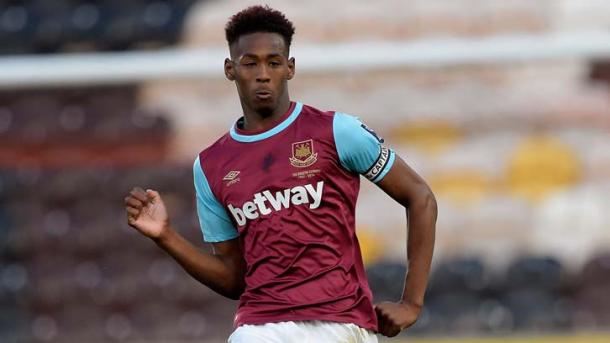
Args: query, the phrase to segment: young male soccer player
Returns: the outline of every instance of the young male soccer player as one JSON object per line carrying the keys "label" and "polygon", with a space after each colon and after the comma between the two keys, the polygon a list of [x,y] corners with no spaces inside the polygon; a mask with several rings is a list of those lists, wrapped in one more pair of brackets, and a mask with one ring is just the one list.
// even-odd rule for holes
{"label": "young male soccer player", "polygon": [[[354,117],[338,112],[327,112],[290,100],[287,83],[295,74],[295,60],[288,55],[294,27],[280,12],[261,6],[253,6],[234,15],[225,27],[230,53],[224,64],[226,77],[235,83],[244,114],[224,136],[199,154],[194,165],[194,174],[198,214],[205,241],[213,243],[214,254],[204,253],[188,242],[173,229],[160,195],[152,190],[133,189],[125,200],[129,224],[152,239],[196,279],[224,296],[239,300],[231,342],[377,342],[375,332],[392,337],[415,322],[422,307],[433,250],[437,210],[434,197],[426,183],[368,128]],[[364,175],[407,209],[408,227],[408,269],[402,300],[373,305],[355,232],[355,210],[360,175]]]}

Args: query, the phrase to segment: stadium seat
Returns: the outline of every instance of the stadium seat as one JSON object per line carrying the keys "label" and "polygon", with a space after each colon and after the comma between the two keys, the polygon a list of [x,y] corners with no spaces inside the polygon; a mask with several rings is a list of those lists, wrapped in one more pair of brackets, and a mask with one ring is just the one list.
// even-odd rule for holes
{"label": "stadium seat", "polygon": [[478,317],[478,309],[483,300],[482,296],[475,292],[455,290],[457,291],[447,292],[430,296],[426,302],[431,314],[436,317],[443,325],[444,333],[470,333],[480,331],[483,326]]}
{"label": "stadium seat", "polygon": [[26,334],[29,340],[33,339],[40,341],[48,341],[66,338],[64,335],[65,331],[60,326],[57,313],[40,312],[31,318],[31,323]]}
{"label": "stadium seat", "polygon": [[367,276],[374,298],[375,302],[384,301],[397,301],[401,297],[404,285],[406,270],[405,263],[385,262],[382,261],[372,265],[366,269]]}
{"label": "stadium seat", "polygon": [[444,332],[460,332],[465,333],[479,331],[485,329],[485,324],[479,316],[479,308],[486,298],[490,281],[490,277],[481,259],[474,257],[460,257],[439,262],[431,274],[426,300],[426,304],[431,319],[443,327]]}
{"label": "stadium seat", "polygon": [[557,328],[555,324],[556,320],[555,307],[555,303],[559,301],[559,297],[551,293],[536,288],[528,289],[512,290],[508,291],[501,301],[511,310],[514,320],[514,324],[517,329],[533,330],[540,331],[555,329]]}
{"label": "stadium seat", "polygon": [[559,261],[551,257],[522,257],[513,262],[508,269],[506,277],[506,284],[511,289],[532,288],[550,291],[554,291],[561,288],[565,272]]}
{"label": "stadium seat", "polygon": [[565,286],[565,272],[561,264],[556,259],[548,257],[530,257],[526,256],[515,260],[508,268],[504,282],[505,288],[500,300],[511,312],[514,319],[514,324],[517,329],[528,330],[537,330],[566,329],[570,327],[573,309],[568,299],[564,298],[562,291]]}
{"label": "stadium seat", "polygon": [[608,291],[610,288],[610,253],[600,253],[589,260],[586,264],[582,271],[579,280],[579,284],[575,296],[576,305],[581,317],[588,321],[593,321],[582,323],[588,326],[593,326],[593,328],[600,328],[610,326],[610,300],[608,296]]}
{"label": "stadium seat", "polygon": [[0,137],[4,137],[9,135],[14,129],[14,122],[16,118],[14,114],[10,108],[4,106],[0,102]]}
{"label": "stadium seat", "polygon": [[553,136],[538,135],[526,138],[517,145],[508,162],[507,171],[508,177],[507,181],[511,191],[516,195],[532,201],[540,201],[557,189],[572,186],[580,179],[582,172],[582,166],[578,156],[569,145]]}
{"label": "stadium seat", "polygon": [[101,313],[96,306],[91,306],[91,304],[86,298],[79,303],[74,302],[63,305],[56,313],[56,319],[59,327],[62,331],[60,334],[67,340],[74,341],[78,340],[81,341],[89,339],[92,337],[102,337],[104,332],[103,329],[103,318]]}
{"label": "stadium seat", "polygon": [[7,54],[28,53],[32,48],[32,39],[34,35],[36,26],[35,17],[31,7],[27,3],[13,2],[5,2],[0,5],[0,40],[2,43],[0,46],[0,54]]}
{"label": "stadium seat", "polygon": [[136,32],[136,41],[134,42],[136,46],[155,45],[159,46],[169,43],[175,43],[179,37],[184,11],[171,1],[150,1],[144,5],[137,17]]}
{"label": "stadium seat", "polygon": [[60,51],[66,38],[67,24],[67,11],[69,7],[69,3],[64,0],[50,2],[41,0],[30,1],[30,7],[36,22],[35,28],[31,40],[32,43],[31,52],[38,53],[54,53]]}
{"label": "stadium seat", "polygon": [[63,48],[70,51],[77,50],[95,50],[98,37],[102,34],[106,20],[110,14],[105,1],[98,2],[96,1],[81,1],[69,8],[66,12],[66,25],[64,35],[65,39]]}
{"label": "stadium seat", "polygon": [[476,292],[484,290],[489,286],[490,278],[485,268],[481,259],[473,257],[471,258],[456,258],[448,261],[440,262],[436,267],[431,274],[429,293],[440,293],[464,291],[465,292]]}

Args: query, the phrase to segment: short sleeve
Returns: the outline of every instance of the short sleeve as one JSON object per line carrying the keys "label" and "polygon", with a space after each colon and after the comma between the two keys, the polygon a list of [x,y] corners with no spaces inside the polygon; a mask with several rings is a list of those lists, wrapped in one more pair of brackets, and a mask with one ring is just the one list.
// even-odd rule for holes
{"label": "short sleeve", "polygon": [[193,168],[194,182],[196,193],[197,211],[201,229],[203,234],[204,241],[209,242],[219,242],[229,240],[237,237],[238,233],[228,216],[224,208],[211,191],[209,184],[203,171],[201,166],[199,157],[197,157],[194,163]]}
{"label": "short sleeve", "polygon": [[334,117],[333,122],[333,131],[335,143],[341,164],[345,169],[355,173],[361,174],[371,181],[376,183],[382,180],[392,167],[395,159],[395,153],[390,149],[383,145],[383,139],[379,138],[376,133],[353,116],[337,112]]}

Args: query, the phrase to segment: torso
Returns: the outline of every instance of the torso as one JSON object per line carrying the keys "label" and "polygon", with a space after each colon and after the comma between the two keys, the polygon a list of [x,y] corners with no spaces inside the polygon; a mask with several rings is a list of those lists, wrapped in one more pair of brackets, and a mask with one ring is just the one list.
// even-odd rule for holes
{"label": "torso", "polygon": [[200,154],[200,161],[214,196],[223,206],[237,229],[247,265],[246,289],[240,299],[234,325],[257,324],[293,320],[325,320],[351,323],[376,331],[377,323],[355,232],[355,208],[359,185],[359,175],[348,171],[341,166],[333,136],[333,112],[323,112],[297,103],[293,105],[281,123],[263,134],[247,135],[235,128]]}

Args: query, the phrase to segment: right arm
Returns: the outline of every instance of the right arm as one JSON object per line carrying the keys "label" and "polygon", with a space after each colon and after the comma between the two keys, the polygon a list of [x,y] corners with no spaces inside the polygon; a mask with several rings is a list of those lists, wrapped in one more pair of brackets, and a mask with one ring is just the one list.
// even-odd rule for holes
{"label": "right arm", "polygon": [[150,238],[173,258],[192,276],[197,280],[223,296],[233,299],[238,299],[245,287],[244,281],[245,265],[238,239],[234,239],[213,243],[213,253],[207,253],[202,251],[189,242],[170,225],[166,208],[158,192],[150,190],[145,191],[135,187],[125,199],[125,203],[128,220],[128,224],[144,235]]}

